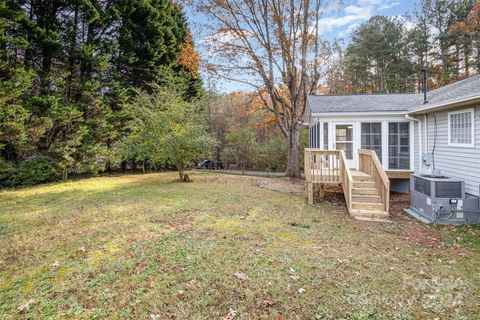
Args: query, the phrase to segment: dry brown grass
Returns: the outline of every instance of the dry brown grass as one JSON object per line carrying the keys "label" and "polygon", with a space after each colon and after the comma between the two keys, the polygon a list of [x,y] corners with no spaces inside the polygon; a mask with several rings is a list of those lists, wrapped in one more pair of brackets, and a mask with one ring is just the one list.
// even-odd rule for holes
{"label": "dry brown grass", "polygon": [[[428,227],[401,216],[395,217],[392,224],[367,223],[350,219],[338,201],[310,206],[305,203],[302,191],[303,181],[192,173],[193,183],[177,183],[175,173],[96,178],[3,192],[0,196],[0,319],[74,318],[177,319],[312,319],[346,318],[353,319],[478,318],[478,290],[480,286],[478,229]],[[239,271],[250,279],[242,280],[234,275]]]}

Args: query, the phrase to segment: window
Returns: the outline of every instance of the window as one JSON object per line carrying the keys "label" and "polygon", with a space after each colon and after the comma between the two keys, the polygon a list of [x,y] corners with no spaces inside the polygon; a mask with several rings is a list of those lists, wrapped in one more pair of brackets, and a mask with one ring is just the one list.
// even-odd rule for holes
{"label": "window", "polygon": [[328,150],[328,124],[329,123],[325,122],[323,124],[323,140],[324,144],[323,148],[324,150]]}
{"label": "window", "polygon": [[361,123],[361,145],[362,149],[373,150],[377,153],[379,160],[382,161],[382,137],[381,130],[382,132],[382,127],[381,123]]}
{"label": "window", "polygon": [[469,147],[474,147],[474,109],[467,109],[448,113],[448,144],[452,146]]}
{"label": "window", "polygon": [[320,148],[320,123],[314,123],[316,124],[311,124],[309,130],[309,147],[312,148]]}
{"label": "window", "polygon": [[389,123],[389,154],[388,158],[389,162],[389,169],[393,169],[410,170],[410,151],[409,122],[400,122],[398,123]]}

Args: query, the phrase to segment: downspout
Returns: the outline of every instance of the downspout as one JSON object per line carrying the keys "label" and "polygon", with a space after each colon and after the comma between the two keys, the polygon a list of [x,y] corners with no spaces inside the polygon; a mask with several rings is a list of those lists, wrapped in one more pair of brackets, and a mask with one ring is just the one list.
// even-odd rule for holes
{"label": "downspout", "polygon": [[[419,140],[418,147],[418,155],[419,165],[418,172],[421,174],[423,170],[421,169],[423,168],[422,161],[422,155],[423,147],[422,142],[423,138],[422,121],[419,119],[418,119],[411,117],[408,113],[404,115],[406,119],[412,121],[417,122],[419,126],[419,133],[418,142]],[[416,136],[414,135],[413,135],[414,137]]]}

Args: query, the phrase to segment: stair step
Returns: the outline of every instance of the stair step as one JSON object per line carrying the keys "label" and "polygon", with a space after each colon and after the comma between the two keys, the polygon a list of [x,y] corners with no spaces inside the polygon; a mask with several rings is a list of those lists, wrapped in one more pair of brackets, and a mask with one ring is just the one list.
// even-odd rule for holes
{"label": "stair step", "polygon": [[353,188],[374,188],[376,187],[375,182],[371,181],[353,181]]}
{"label": "stair step", "polygon": [[352,201],[355,202],[376,203],[381,203],[381,199],[379,195],[359,195],[353,194],[352,197]]}
{"label": "stair step", "polygon": [[383,203],[367,202],[360,202],[352,201],[352,209],[368,210],[381,211],[384,209],[384,205]]}
{"label": "stair step", "polygon": [[352,179],[355,181],[368,181],[366,182],[372,181],[373,183],[374,179],[372,176],[366,175],[352,175]]}
{"label": "stair step", "polygon": [[387,218],[389,217],[388,213],[382,210],[369,210],[353,209],[351,213],[352,216],[357,217],[377,218]]}
{"label": "stair step", "polygon": [[355,195],[378,195],[378,193],[379,193],[377,188],[353,188],[352,190],[352,194]]}

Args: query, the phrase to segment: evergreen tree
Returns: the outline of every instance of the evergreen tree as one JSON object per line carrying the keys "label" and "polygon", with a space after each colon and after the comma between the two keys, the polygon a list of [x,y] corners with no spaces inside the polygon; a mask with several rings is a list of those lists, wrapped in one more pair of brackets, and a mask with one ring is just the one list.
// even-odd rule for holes
{"label": "evergreen tree", "polygon": [[[23,178],[30,167],[38,170],[54,168],[56,176],[67,178],[70,173],[81,174],[93,174],[113,168],[114,160],[112,150],[114,144],[129,134],[129,123],[133,116],[131,104],[136,89],[147,89],[152,83],[165,81],[161,76],[166,72],[173,72],[185,82],[192,84],[184,94],[193,98],[201,93],[198,71],[198,61],[181,8],[168,0],[0,0],[0,166],[11,174],[21,167]],[[186,56],[195,58],[193,65],[186,63]],[[38,163],[29,161],[38,156]],[[51,172],[39,176],[50,177]]]}
{"label": "evergreen tree", "polygon": [[410,57],[404,28],[401,22],[395,19],[380,16],[371,17],[368,22],[360,26],[352,35],[352,40],[346,51],[345,58],[346,72],[356,84],[355,87],[360,88],[364,92],[404,92],[408,86],[408,80],[414,72]]}
{"label": "evergreen tree", "polygon": [[121,0],[116,5],[120,21],[120,26],[118,32],[118,47],[116,62],[122,84],[127,87],[147,89],[151,83],[160,82],[165,71],[174,66],[187,33],[187,26],[185,18],[179,6],[175,5],[169,0]]}
{"label": "evergreen tree", "polygon": [[20,157],[26,153],[29,148],[28,141],[28,128],[26,122],[31,113],[23,101],[23,97],[30,87],[32,80],[32,73],[24,65],[23,57],[28,44],[25,38],[20,31],[20,26],[25,18],[25,14],[20,7],[10,4],[5,1],[0,1],[0,156],[6,160],[14,162]]}

